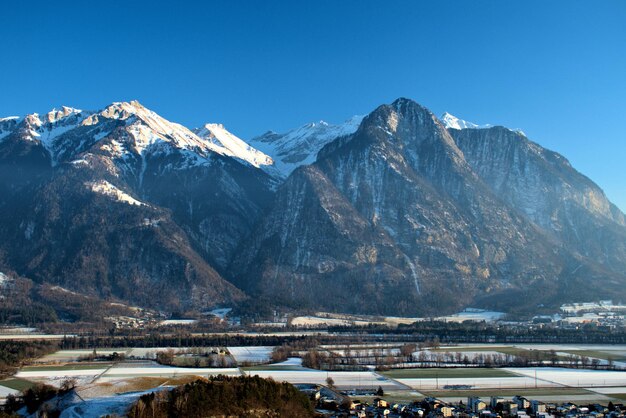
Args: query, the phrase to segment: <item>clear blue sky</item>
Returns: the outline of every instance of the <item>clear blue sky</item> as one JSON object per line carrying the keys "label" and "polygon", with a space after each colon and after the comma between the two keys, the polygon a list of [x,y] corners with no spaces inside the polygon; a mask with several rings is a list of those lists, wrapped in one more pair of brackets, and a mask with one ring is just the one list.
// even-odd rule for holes
{"label": "clear blue sky", "polygon": [[522,128],[532,139],[567,156],[573,165],[604,188],[610,198],[626,211],[626,1],[547,1],[543,0],[505,1],[388,1],[211,1],[177,2],[112,0],[107,2],[63,1],[4,2],[0,14],[0,116],[42,112],[63,104],[95,110],[115,101],[136,99],[167,118],[192,127],[207,121],[221,122],[244,139],[270,129],[281,131],[321,118],[336,123],[402,96],[412,98],[440,115],[444,110],[471,121]]}

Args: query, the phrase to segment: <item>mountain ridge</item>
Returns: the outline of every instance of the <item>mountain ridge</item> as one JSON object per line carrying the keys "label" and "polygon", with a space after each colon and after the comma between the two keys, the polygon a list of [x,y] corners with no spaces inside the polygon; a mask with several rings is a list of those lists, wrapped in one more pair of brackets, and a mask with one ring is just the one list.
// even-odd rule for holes
{"label": "mountain ridge", "polygon": [[40,115],[0,119],[0,269],[96,297],[111,298],[163,310],[206,309],[219,304],[236,304],[252,298],[265,298],[289,307],[381,314],[423,314],[460,309],[476,302],[488,306],[512,304],[516,292],[530,295],[527,303],[553,304],[561,298],[599,297],[602,288],[616,288],[615,297],[625,297],[619,290],[626,281],[626,222],[623,214],[591,180],[574,169],[564,157],[533,142],[518,131],[496,126],[477,127],[455,118],[457,128],[414,101],[404,97],[338,125],[311,123],[281,134],[269,132],[246,142],[216,123],[192,130],[167,120],[136,102],[116,102],[96,112],[65,107]]}

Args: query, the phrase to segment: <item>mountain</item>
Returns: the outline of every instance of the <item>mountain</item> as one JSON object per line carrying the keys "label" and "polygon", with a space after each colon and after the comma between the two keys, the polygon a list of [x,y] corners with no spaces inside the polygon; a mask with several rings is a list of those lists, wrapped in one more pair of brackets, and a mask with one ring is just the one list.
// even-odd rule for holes
{"label": "mountain", "polygon": [[342,124],[334,125],[321,121],[317,123],[310,123],[282,134],[271,131],[265,133],[250,140],[250,146],[262,151],[273,158],[275,167],[280,177],[285,178],[297,167],[315,162],[316,156],[323,146],[339,137],[352,134],[358,127],[364,116],[354,116]]}
{"label": "mountain", "polygon": [[144,306],[167,309],[197,308],[242,300],[244,295],[218,273],[227,263],[242,236],[247,234],[271,196],[269,177],[246,160],[233,155],[214,143],[201,138],[183,126],[168,121],[136,102],[113,103],[99,112],[85,112],[70,108],[50,112],[42,117],[34,113],[18,121],[0,143],[0,170],[3,174],[1,189],[10,191],[10,197],[2,201],[0,231],[0,261],[4,268],[37,281],[57,284],[74,291],[106,298],[115,298]]}
{"label": "mountain", "polygon": [[626,226],[624,214],[608,200],[603,191],[589,179],[574,169],[563,155],[545,149],[530,140],[522,133],[501,127],[493,127],[479,130],[468,129],[458,130],[449,130],[471,167],[492,190],[495,194],[572,250],[617,271],[626,271]]}
{"label": "mountain", "polygon": [[459,130],[464,129],[482,129],[491,127],[492,125],[488,124],[482,125],[477,125],[477,124],[460,119],[453,115],[447,112],[445,112],[440,119],[442,123],[446,128],[451,129],[455,129]]}
{"label": "mountain", "polygon": [[475,303],[504,307],[523,295],[532,295],[525,304],[555,303],[563,298],[583,298],[602,295],[602,285],[613,286],[626,280],[620,271],[608,270],[583,255],[571,252],[565,244],[512,205],[503,200],[472,166],[445,126],[427,109],[408,99],[400,99],[389,105],[383,105],[366,117],[354,134],[339,138],[323,146],[314,165],[297,168],[279,189],[273,206],[259,225],[232,268],[239,279],[238,286],[251,294],[278,300],[287,305],[345,311],[385,314],[427,314],[453,310]]}
{"label": "mountain", "polygon": [[70,294],[79,306],[118,302],[170,312],[236,305],[257,299],[292,308],[393,315],[432,315],[472,306],[531,311],[539,305],[554,306],[563,302],[626,297],[626,220],[623,213],[608,200],[600,188],[576,170],[562,156],[529,140],[521,131],[490,125],[480,126],[445,114],[440,120],[426,108],[409,99],[400,99],[338,125],[316,122],[281,134],[270,132],[246,142],[214,122],[193,130],[168,120],[136,102],[117,102],[95,112],[66,107],[46,113],[0,119],[0,271],[18,279],[6,283],[21,283],[20,301],[35,293],[40,316],[46,317],[49,301],[56,301],[57,317],[92,318],[59,305]]}

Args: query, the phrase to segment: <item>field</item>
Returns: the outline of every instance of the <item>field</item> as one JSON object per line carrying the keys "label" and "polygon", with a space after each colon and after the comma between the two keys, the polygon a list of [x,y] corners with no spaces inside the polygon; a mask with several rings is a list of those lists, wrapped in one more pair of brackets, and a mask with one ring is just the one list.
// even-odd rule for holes
{"label": "field", "polygon": [[[542,401],[602,402],[626,400],[626,371],[589,370],[552,367],[531,368],[509,367],[505,368],[451,367],[400,369],[377,372],[373,369],[362,371],[324,371],[305,368],[297,358],[274,364],[268,364],[273,347],[262,346],[258,347],[227,347],[228,354],[238,366],[217,368],[171,367],[157,364],[154,360],[157,352],[169,348],[155,348],[109,349],[97,350],[97,355],[109,355],[116,351],[125,355],[126,359],[118,362],[104,361],[76,361],[93,355],[93,350],[65,350],[46,356],[33,365],[22,368],[14,378],[0,382],[0,398],[21,390],[37,381],[59,386],[67,377],[76,379],[81,397],[97,406],[117,402],[110,398],[117,394],[138,393],[181,384],[199,378],[205,378],[219,374],[234,375],[248,374],[293,383],[325,384],[330,377],[339,390],[374,390],[381,386],[390,400],[410,400],[428,396],[457,401],[468,396],[504,396],[523,395]],[[552,349],[563,358],[571,354],[599,358],[604,355],[626,356],[626,346],[606,346],[472,344],[474,345],[446,346],[426,350],[440,352],[460,352],[470,355],[501,353],[516,355],[536,350],[547,355]],[[370,344],[350,346],[351,352],[376,350],[386,353],[397,352],[398,344]],[[319,349],[344,353],[344,346],[324,346]],[[133,396],[122,398],[116,404],[121,409]],[[204,347],[201,351],[218,349]]]}
{"label": "field", "polygon": [[253,346],[251,347],[227,347],[228,351],[237,363],[241,365],[243,363],[250,363],[255,364],[269,362],[273,347],[263,346]]}
{"label": "field", "polygon": [[451,378],[487,378],[510,377],[515,375],[505,369],[491,368],[416,368],[412,369],[396,369],[380,373],[386,376],[395,379],[409,379],[407,378],[422,379]]}

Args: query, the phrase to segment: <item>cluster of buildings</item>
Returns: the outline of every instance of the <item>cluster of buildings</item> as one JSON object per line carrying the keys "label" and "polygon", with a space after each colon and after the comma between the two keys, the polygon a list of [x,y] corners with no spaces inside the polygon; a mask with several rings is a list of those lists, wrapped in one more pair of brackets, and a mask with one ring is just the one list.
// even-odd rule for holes
{"label": "cluster of buildings", "polygon": [[533,400],[520,396],[507,399],[500,397],[491,397],[488,401],[478,397],[468,397],[467,402],[449,403],[432,397],[410,403],[391,403],[379,397],[375,398],[372,403],[366,403],[355,400],[349,400],[341,403],[339,399],[317,395],[316,410],[320,416],[331,417],[386,418],[519,418],[617,418],[626,416],[626,406],[619,404],[605,406],[598,404],[581,406],[571,403],[555,404]]}

